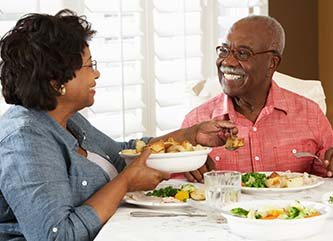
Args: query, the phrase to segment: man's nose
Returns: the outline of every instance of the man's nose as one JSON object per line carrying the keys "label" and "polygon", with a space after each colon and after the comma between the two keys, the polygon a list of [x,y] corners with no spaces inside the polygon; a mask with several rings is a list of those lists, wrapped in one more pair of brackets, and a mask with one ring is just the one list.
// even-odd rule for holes
{"label": "man's nose", "polygon": [[235,58],[232,52],[230,52],[230,53],[227,57],[223,59],[222,64],[226,66],[237,66],[239,65],[239,61]]}

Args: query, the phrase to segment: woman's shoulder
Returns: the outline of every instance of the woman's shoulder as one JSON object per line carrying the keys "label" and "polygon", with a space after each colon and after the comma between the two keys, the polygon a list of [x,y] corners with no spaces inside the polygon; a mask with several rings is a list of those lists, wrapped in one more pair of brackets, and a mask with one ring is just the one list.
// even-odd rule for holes
{"label": "woman's shoulder", "polygon": [[47,117],[47,113],[42,113],[42,111],[31,110],[21,106],[16,105],[11,107],[1,116],[0,121],[0,130],[1,128],[0,137],[0,142],[8,136],[17,135],[24,133],[25,136],[30,134],[32,136],[38,133],[41,134],[44,126],[47,127],[51,124],[46,121]]}

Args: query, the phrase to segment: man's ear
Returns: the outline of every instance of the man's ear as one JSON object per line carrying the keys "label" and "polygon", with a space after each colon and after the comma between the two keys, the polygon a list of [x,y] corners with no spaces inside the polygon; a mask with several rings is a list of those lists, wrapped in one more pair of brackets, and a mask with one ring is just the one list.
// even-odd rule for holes
{"label": "man's ear", "polygon": [[276,70],[279,65],[281,61],[281,57],[277,55],[273,55],[273,58],[272,56],[271,61],[270,68]]}

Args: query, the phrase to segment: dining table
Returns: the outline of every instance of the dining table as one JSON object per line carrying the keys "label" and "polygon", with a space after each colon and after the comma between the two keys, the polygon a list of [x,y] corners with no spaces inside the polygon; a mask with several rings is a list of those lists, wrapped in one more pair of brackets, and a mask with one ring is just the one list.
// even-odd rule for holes
{"label": "dining table", "polygon": [[[163,209],[156,207],[153,209],[136,205],[133,205],[123,202],[119,207],[115,214],[110,218],[100,231],[94,240],[95,241],[181,241],[258,241],[244,237],[241,237],[231,232],[225,219],[221,218],[217,218],[216,213],[214,215],[190,216],[176,216],[156,217],[134,217],[130,214],[134,212],[151,211],[161,211],[165,213],[183,212],[191,214],[196,214],[203,213],[207,208],[200,209],[200,205],[191,205],[175,210],[171,208]],[[324,183],[314,188],[293,192],[262,193],[250,194],[241,193],[240,197],[240,201],[251,200],[261,200],[272,199],[308,201],[322,202],[323,194],[328,192],[333,191],[333,178],[323,178]],[[309,237],[301,239],[303,241],[323,241],[332,240],[333,234],[333,209],[329,217],[328,217],[322,230],[319,234]],[[163,184],[177,185],[186,181],[182,180],[170,179]],[[277,235],[275,234],[266,234],[269,235]]]}

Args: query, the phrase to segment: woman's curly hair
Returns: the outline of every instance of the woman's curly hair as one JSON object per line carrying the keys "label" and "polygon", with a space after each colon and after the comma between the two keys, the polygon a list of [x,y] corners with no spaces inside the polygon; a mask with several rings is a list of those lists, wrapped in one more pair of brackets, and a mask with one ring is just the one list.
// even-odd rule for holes
{"label": "woman's curly hair", "polygon": [[[21,105],[27,108],[32,108],[46,111],[55,109],[57,105],[56,96],[60,95],[56,89],[62,85],[75,77],[75,71],[82,67],[82,56],[84,48],[88,46],[88,41],[91,39],[95,32],[84,16],[78,16],[70,10],[64,9],[53,16],[44,14],[29,14],[18,20],[14,28],[4,35],[0,40],[1,68],[0,76],[2,87],[2,93],[7,103],[12,104]],[[56,82],[56,86],[51,85],[51,80]]]}

